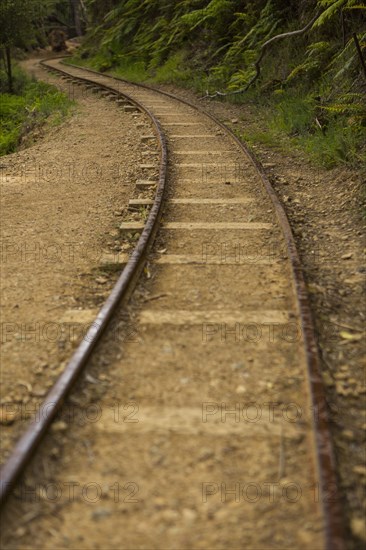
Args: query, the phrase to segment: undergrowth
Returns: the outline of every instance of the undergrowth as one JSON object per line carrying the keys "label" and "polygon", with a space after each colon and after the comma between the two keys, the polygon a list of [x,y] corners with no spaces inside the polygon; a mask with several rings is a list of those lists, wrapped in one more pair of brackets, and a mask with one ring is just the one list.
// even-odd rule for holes
{"label": "undergrowth", "polygon": [[157,84],[172,84],[191,89],[201,96],[219,91],[228,93],[244,89],[256,73],[254,64],[264,43],[278,34],[291,32],[305,26],[313,17],[317,9],[321,14],[306,34],[274,42],[262,59],[260,77],[247,92],[225,97],[225,101],[246,105],[265,113],[261,139],[270,142],[282,141],[282,146],[297,147],[307,152],[314,161],[328,167],[344,163],[356,165],[365,160],[365,131],[366,125],[365,78],[354,41],[356,35],[362,51],[366,49],[366,7],[356,0],[317,0],[297,2],[293,0],[249,0],[244,3],[240,0],[179,0],[175,2],[152,0],[114,0],[112,8],[94,0],[90,4],[91,26],[81,49],[74,61],[133,81]]}
{"label": "undergrowth", "polygon": [[0,156],[14,152],[20,144],[23,137],[36,128],[42,126],[46,121],[52,125],[56,125],[60,123],[70,110],[72,103],[65,94],[61,93],[54,87],[45,83],[36,81],[27,76],[19,67],[15,67],[14,74],[14,94],[4,93],[7,89],[6,74],[0,70]]}
{"label": "undergrowth", "polygon": [[[356,166],[366,161],[366,106],[360,94],[345,94],[342,100],[336,104],[330,100],[325,102],[318,88],[305,90],[301,87],[293,86],[288,89],[280,87],[270,93],[255,88],[242,95],[227,96],[223,101],[234,104],[250,106],[251,111],[261,112],[261,129],[249,130],[242,134],[243,139],[253,144],[257,142],[267,146],[279,148],[283,151],[296,149],[304,151],[315,164],[328,168],[343,164]],[[207,76],[198,70],[194,71],[183,64],[184,54],[180,52],[170,58],[160,67],[153,70],[148,68],[143,61],[124,59],[108,71],[115,76],[137,83],[164,84],[171,84],[190,89],[200,96],[204,96],[206,92],[223,87],[223,81],[216,75]],[[104,71],[103,61],[99,56],[88,59],[74,58],[69,62]]]}
{"label": "undergrowth", "polygon": [[275,95],[269,103],[268,112],[268,128],[270,136],[274,139],[283,139],[283,145],[286,141],[289,147],[294,146],[305,151],[316,164],[327,168],[331,168],[340,164],[359,165],[366,161],[366,127],[364,123],[366,119],[366,107],[364,113],[360,108],[357,116],[353,116],[354,106],[353,99],[362,102],[360,97],[350,98],[345,97],[338,110],[329,103],[322,104],[320,97],[308,91],[305,95],[299,88],[291,91]]}

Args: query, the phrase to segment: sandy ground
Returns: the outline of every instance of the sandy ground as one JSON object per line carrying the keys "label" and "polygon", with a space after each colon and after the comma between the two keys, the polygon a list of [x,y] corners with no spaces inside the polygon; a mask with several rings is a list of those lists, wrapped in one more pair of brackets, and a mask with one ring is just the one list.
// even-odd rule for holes
{"label": "sandy ground", "polygon": [[[104,301],[112,284],[112,279],[102,274],[104,264],[111,262],[117,266],[122,252],[118,229],[119,223],[138,175],[138,166],[142,159],[141,130],[137,129],[138,120],[131,114],[126,114],[113,103],[73,89],[73,96],[77,102],[74,114],[61,125],[50,130],[45,137],[30,147],[1,159],[1,292],[2,346],[1,356],[2,400],[1,419],[3,440],[1,451],[3,461],[14,439],[24,427],[24,424],[61,370],[72,349],[88,327],[95,313]],[[35,65],[33,60],[23,65],[34,74],[55,83],[67,93],[69,88],[59,79],[53,79]]]}
{"label": "sandy ground", "polygon": [[[342,494],[350,548],[360,548],[366,540],[366,528],[364,519],[366,510],[365,490],[366,482],[366,394],[365,293],[366,271],[365,252],[366,248],[365,227],[365,191],[366,175],[364,169],[337,168],[326,170],[311,164],[305,156],[294,150],[281,151],[257,143],[251,150],[262,163],[287,212],[295,237],[303,265],[313,311],[322,362],[323,377],[326,388],[340,485]],[[263,131],[264,124],[258,112],[244,107],[237,107],[211,100],[204,106],[239,133],[248,133],[248,125],[254,131]],[[162,88],[182,96],[202,106],[202,101],[197,101],[197,97],[185,90],[167,86]]]}
{"label": "sandy ground", "polygon": [[[197,411],[201,402],[232,403],[241,396],[288,403],[295,400],[305,410],[301,351],[294,346],[269,351],[268,346],[217,346],[217,342],[202,349],[202,336],[198,337],[191,317],[181,317],[177,330],[167,325],[162,339],[155,320],[170,311],[221,309],[233,311],[238,303],[253,311],[259,302],[267,309],[291,310],[293,304],[279,236],[274,232],[269,243],[282,252],[279,265],[271,266],[270,275],[264,266],[252,265],[246,275],[229,265],[218,273],[213,266],[194,270],[194,284],[192,289],[192,268],[158,264],[165,253],[179,255],[198,250],[203,238],[182,233],[178,240],[165,231],[159,237],[149,267],[130,308],[116,320],[128,328],[128,335],[108,335],[67,409],[77,416],[59,421],[27,478],[28,485],[77,480],[80,487],[98,481],[106,498],[93,507],[84,498],[53,503],[47,498],[16,509],[16,500],[10,508],[19,525],[12,543],[6,535],[6,547],[103,548],[107,537],[112,548],[121,546],[119,527],[123,525],[126,548],[161,548],[160,539],[170,548],[255,547],[259,540],[263,547],[322,547],[315,493],[290,510],[286,503],[270,503],[263,498],[255,508],[214,496],[205,507],[194,491],[203,481],[233,483],[250,479],[262,483],[278,477],[278,442],[282,431],[274,431],[275,441],[261,436],[262,423],[254,434],[238,443],[235,424],[226,426],[219,443],[211,438],[221,425],[196,433]],[[28,266],[29,250],[17,242],[38,242],[62,247],[68,238],[95,248],[89,235],[96,234],[103,253],[120,253],[126,244],[115,230],[126,216],[123,211],[133,187],[120,187],[110,175],[103,189],[97,174],[90,178],[93,193],[75,191],[75,180],[63,189],[49,182],[41,187],[44,205],[39,204],[40,185],[20,186],[14,166],[25,163],[38,150],[40,159],[55,163],[60,146],[68,165],[71,158],[91,160],[90,140],[104,170],[117,151],[125,160],[121,169],[131,183],[138,177],[136,165],[142,159],[135,119],[118,111],[118,118],[126,124],[115,131],[117,108],[103,100],[89,99],[81,101],[77,115],[43,142],[6,160],[7,192],[31,193],[14,203],[12,219],[29,220],[27,230],[20,228],[2,264],[9,290],[4,289],[7,320],[5,350],[22,384],[16,387],[8,369],[4,371],[5,402],[34,406],[70,352],[70,341],[25,342],[15,347],[13,341],[22,342],[22,323],[37,315],[41,321],[60,323],[60,311],[68,325],[71,320],[81,327],[80,307],[86,320],[103,300],[114,278],[99,271],[101,262],[83,258],[56,271],[43,265]],[[347,170],[327,172],[312,169],[303,158],[279,154],[259,147],[255,150],[264,163],[289,213],[306,270],[324,362],[324,379],[327,386],[340,477],[352,547],[358,548],[365,536],[362,522],[363,490],[365,483],[363,418],[364,389],[360,363],[363,350],[360,337],[364,321],[362,305],[362,221],[359,211],[360,175]],[[311,448],[304,424],[294,426],[285,439],[286,472],[281,485],[297,480],[310,491],[313,477],[307,470]],[[271,208],[255,189],[255,176],[247,169],[248,181],[240,191],[254,199],[250,209],[244,209],[246,222],[271,221]],[[180,183],[182,175],[173,168],[173,162],[187,162],[197,146],[192,138],[172,159],[170,175],[173,182],[171,197],[200,197],[200,190]],[[218,207],[190,207],[189,221],[243,221],[243,210],[234,205],[229,212]],[[251,123],[249,113],[213,102],[210,108],[224,120],[238,119],[234,127]],[[115,421],[115,411],[127,406],[126,413],[139,419],[138,429]],[[187,221],[187,209],[167,207],[163,222]],[[6,427],[4,452],[22,426],[21,417]],[[95,404],[104,415],[97,423],[85,421],[85,414]],[[114,483],[128,493],[113,506]],[[10,253],[16,266],[17,286],[10,284]],[[216,187],[207,177],[204,196],[217,196]],[[240,188],[225,186],[226,197],[235,199]],[[94,125],[88,134],[84,126],[90,108]],[[70,217],[63,226],[54,202]],[[32,201],[38,205],[31,218],[24,206]],[[4,237],[13,239],[14,227],[9,221]],[[286,525],[287,536],[269,525]],[[219,233],[207,240],[216,243],[223,240]],[[239,239],[225,235],[228,247]],[[261,534],[252,531],[251,520],[255,520]],[[105,141],[98,136],[105,120]],[[43,229],[31,240],[34,225]],[[49,304],[54,297],[59,310],[53,311]],[[257,251],[263,238],[259,236],[252,249]],[[81,130],[87,134],[87,147],[83,146]],[[170,138],[171,151],[176,149],[175,138]],[[116,138],[111,150],[110,130]],[[302,523],[294,539],[292,529]],[[72,431],[66,435],[65,430],[71,423]],[[305,474],[299,480],[299,467]],[[29,298],[20,300],[24,291]],[[258,389],[258,371],[262,372]],[[243,477],[243,463],[248,465]]]}

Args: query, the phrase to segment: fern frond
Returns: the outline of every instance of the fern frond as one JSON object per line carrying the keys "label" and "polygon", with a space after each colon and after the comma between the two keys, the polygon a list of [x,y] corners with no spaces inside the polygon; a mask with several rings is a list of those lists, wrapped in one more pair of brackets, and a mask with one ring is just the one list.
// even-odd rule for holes
{"label": "fern frond", "polygon": [[318,60],[310,60],[312,61],[307,61],[300,65],[296,67],[292,71],[288,76],[286,80],[286,82],[288,82],[293,79],[300,74],[300,75],[305,74],[311,70],[314,69],[318,68],[320,64]]}
{"label": "fern frond", "polygon": [[339,104],[336,103],[329,106],[322,106],[322,109],[329,112],[337,114],[341,114],[343,115],[357,113],[365,113],[365,107],[359,104],[343,104],[339,103]]}
{"label": "fern frond", "polygon": [[[319,27],[321,26],[326,22],[342,7],[343,7],[347,0],[335,0],[337,1],[332,1],[331,5],[325,10],[322,13],[318,18],[313,25],[313,28]],[[330,2],[327,0],[319,3],[324,6],[329,4]]]}

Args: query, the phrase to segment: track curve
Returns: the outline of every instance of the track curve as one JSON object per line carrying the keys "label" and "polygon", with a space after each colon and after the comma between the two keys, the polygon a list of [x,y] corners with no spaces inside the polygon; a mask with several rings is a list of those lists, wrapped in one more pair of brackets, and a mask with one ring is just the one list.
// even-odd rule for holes
{"label": "track curve", "polygon": [[[326,404],[321,379],[317,349],[305,284],[294,240],[284,211],[274,191],[259,165],[232,132],[210,114],[170,94],[159,92],[147,86],[140,86],[78,67],[61,65],[60,60],[46,61],[45,66],[85,83],[96,83],[99,87],[125,97],[148,115],[154,124],[161,148],[160,174],[156,197],[144,229],[128,222],[125,228],[142,230],[141,238],[117,285],[95,321],[98,331],[93,327],[74,355],[62,376],[47,398],[44,405],[55,404],[43,425],[32,425],[20,441],[3,471],[2,490],[5,498],[47,429],[78,374],[85,364],[122,297],[131,287],[131,281],[136,281],[137,271],[141,271],[149,247],[157,230],[162,211],[167,165],[167,152],[164,134],[168,133],[170,147],[175,166],[170,166],[170,175],[181,184],[176,185],[170,199],[170,208],[179,209],[189,204],[195,221],[165,221],[161,227],[169,232],[182,231],[211,231],[210,238],[206,243],[206,263],[210,265],[239,263],[228,253],[223,261],[222,247],[218,256],[207,259],[222,237],[231,231],[258,232],[275,231],[272,213],[276,216],[284,238],[285,247],[289,257],[297,303],[291,315],[297,318],[301,328],[303,350],[310,404],[317,412],[311,419],[311,436],[308,442],[312,446],[311,437],[315,438],[315,481],[320,488],[319,510],[324,522],[325,548],[343,548],[342,522],[327,416]],[[173,313],[181,319],[172,319],[172,311],[152,309],[142,313],[143,323],[148,326],[174,324],[182,326],[200,323],[209,328],[222,322],[235,323],[239,317],[221,311],[220,316],[204,308],[194,319],[182,306]],[[260,221],[254,222],[250,219],[245,222],[227,221],[227,211],[220,217],[212,210],[213,221],[201,221],[202,213],[198,207],[204,205],[209,210],[216,204],[232,208],[235,220],[240,219],[235,209],[241,204],[252,204],[263,199],[263,194],[253,192],[254,179],[259,172],[263,188],[272,203],[273,211],[253,208]],[[180,266],[203,263],[197,256],[174,254],[169,258],[159,257],[160,265]],[[269,307],[265,323],[287,323],[292,316],[272,314],[276,307]],[[218,168],[222,171],[220,177],[225,188],[222,199],[217,198],[217,184],[215,177]],[[199,190],[191,184],[196,181],[198,172],[203,184]],[[176,273],[168,273],[166,280],[172,287]],[[203,151],[196,148],[207,142],[217,145],[217,151],[207,144]],[[182,236],[186,249],[194,238]],[[289,301],[283,300],[282,309],[292,309]],[[197,122],[197,113],[210,122]],[[235,236],[224,243],[235,246]],[[262,238],[254,236],[253,242],[256,247]],[[254,294],[259,288],[258,283],[250,288]],[[196,134],[201,125],[207,133]],[[270,286],[270,280],[265,273],[265,283]],[[231,305],[235,313],[235,296]],[[244,192],[242,202],[238,196]],[[224,162],[215,164],[217,158]],[[246,157],[245,161],[240,157],[244,153]],[[228,140],[235,145],[234,151]],[[217,128],[224,133],[219,134]]]}
{"label": "track curve", "polygon": [[[116,99],[124,98],[147,115],[154,125],[159,142],[161,153],[159,183],[151,210],[140,238],[121,275],[112,292],[95,319],[86,335],[73,355],[64,371],[50,391],[43,403],[40,412],[40,421],[33,422],[18,442],[9,461],[1,468],[0,495],[0,503],[5,502],[16,480],[23,470],[54,418],[108,324],[117,306],[130,290],[131,286],[143,267],[144,260],[157,230],[162,208],[166,177],[167,151],[165,138],[157,119],[141,104],[127,95],[120,93],[116,95]],[[105,85],[104,90],[114,91]]]}

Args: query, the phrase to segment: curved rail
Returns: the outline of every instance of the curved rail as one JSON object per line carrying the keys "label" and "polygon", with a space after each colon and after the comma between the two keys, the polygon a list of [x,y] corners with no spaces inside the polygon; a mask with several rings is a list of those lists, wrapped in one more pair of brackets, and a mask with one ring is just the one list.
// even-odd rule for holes
{"label": "curved rail", "polygon": [[[210,118],[214,122],[229,134],[250,160],[258,172],[265,188],[271,200],[286,241],[289,256],[291,264],[301,322],[301,327],[304,338],[308,372],[309,391],[314,413],[313,417],[319,477],[326,528],[327,549],[332,550],[344,549],[344,534],[342,509],[337,480],[336,467],[329,423],[329,417],[327,401],[321,374],[321,369],[319,353],[312,314],[302,266],[291,227],[284,208],[277,195],[261,164],[245,144],[234,133],[231,129],[211,113],[189,101],[179,97],[169,92],[163,91],[149,85],[131,82],[119,77],[108,75],[103,75],[128,84],[132,84],[164,95],[185,104]],[[84,70],[93,74],[100,75],[98,71],[76,65],[70,65],[76,68]],[[69,64],[62,62],[65,66]]]}
{"label": "curved rail", "polygon": [[[167,165],[167,149],[166,140],[159,122],[149,110],[126,94],[118,93],[106,86],[98,85],[99,87],[112,92],[118,97],[123,97],[135,105],[151,119],[159,141],[161,152],[159,181],[153,205],[139,240],[118,280],[104,304],[62,373],[42,403],[38,420],[33,420],[15,445],[11,455],[1,470],[0,495],[0,504],[4,504],[12,489],[63,403],[66,397],[102,335],[118,305],[128,294],[136,281],[143,267],[145,257],[153,241],[160,220],[165,188]],[[87,79],[78,79],[88,83],[95,84]],[[44,60],[41,65],[47,67]]]}
{"label": "curved rail", "polygon": [[[206,110],[187,100],[145,84],[136,84],[118,77],[102,74],[125,83],[153,91],[185,104],[208,117],[230,135],[256,168],[273,205],[286,242],[294,280],[306,355],[310,398],[315,412],[313,420],[320,492],[325,524],[326,550],[341,550],[345,547],[342,511],[338,489],[334,455],[330,432],[326,397],[321,375],[320,361],[311,309],[300,259],[293,234],[285,211],[277,195],[262,166],[243,142],[238,139],[231,129]],[[90,330],[44,402],[41,409],[47,410],[47,418],[38,424],[31,424],[16,446],[14,451],[4,468],[1,476],[6,480],[1,482],[1,501],[5,500],[12,486],[21,473],[51,422],[99,339],[120,300],[126,295],[132,281],[140,272],[144,257],[155,234],[160,217],[165,185],[167,155],[165,139],[160,124],[150,112],[137,101],[125,94],[85,78],[72,76],[66,71],[52,68],[52,70],[87,83],[91,83],[125,98],[134,103],[153,120],[162,151],[159,184],[155,200],[144,230],[130,259],[107,301],[99,313]],[[75,65],[71,66],[96,75],[102,75],[98,71]],[[41,61],[42,66],[47,67],[46,61]]]}

